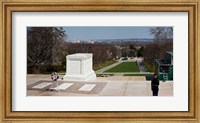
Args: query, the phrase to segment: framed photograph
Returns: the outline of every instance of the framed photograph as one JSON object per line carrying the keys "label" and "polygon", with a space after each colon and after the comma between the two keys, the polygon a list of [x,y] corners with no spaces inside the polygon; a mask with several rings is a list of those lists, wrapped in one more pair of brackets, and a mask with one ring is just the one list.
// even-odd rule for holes
{"label": "framed photograph", "polygon": [[16,122],[25,120],[29,122],[42,122],[46,121],[67,122],[137,122],[151,122],[160,121],[164,122],[168,121],[179,122],[199,122],[199,74],[199,45],[198,41],[199,37],[199,1],[165,2],[157,0],[149,1],[147,0],[139,2],[135,1],[100,1],[96,2],[92,1],[56,1],[52,0],[42,1],[30,1],[16,0],[14,1],[1,1],[1,8],[2,11],[0,29],[1,38],[1,78],[1,84],[0,86],[2,99],[0,104],[1,108],[1,122],[5,121]]}

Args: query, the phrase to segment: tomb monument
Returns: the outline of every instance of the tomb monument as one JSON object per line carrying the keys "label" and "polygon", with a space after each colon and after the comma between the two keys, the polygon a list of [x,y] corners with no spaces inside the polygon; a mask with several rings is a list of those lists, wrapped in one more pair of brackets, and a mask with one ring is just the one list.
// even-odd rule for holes
{"label": "tomb monument", "polygon": [[92,53],[78,53],[74,54],[68,55],[66,57],[66,73],[64,77],[63,78],[64,80],[69,81],[92,81],[96,80],[96,75],[92,67],[93,61],[92,59],[93,55]]}

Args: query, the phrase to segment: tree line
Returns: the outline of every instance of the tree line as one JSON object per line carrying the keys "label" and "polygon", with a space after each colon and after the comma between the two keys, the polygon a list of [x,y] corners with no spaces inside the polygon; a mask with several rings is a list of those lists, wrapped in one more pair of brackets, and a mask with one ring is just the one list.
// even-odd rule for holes
{"label": "tree line", "polygon": [[144,51],[144,61],[146,65],[147,69],[148,67],[150,71],[154,71],[154,63],[156,59],[163,59],[166,52],[167,51],[173,51],[173,27],[154,27],[150,28],[150,35],[151,33],[154,37],[154,42],[151,43],[145,46]]}
{"label": "tree line", "polygon": [[93,64],[94,66],[100,64],[102,64],[107,61],[113,60],[116,58],[117,54],[117,49],[115,45],[113,44],[94,44],[86,43],[88,44],[76,43],[70,43],[65,41],[67,37],[63,28],[59,27],[29,27],[27,30],[27,69],[28,73],[46,73],[54,71],[65,71],[66,67],[66,56],[70,54],[79,53],[93,53]]}
{"label": "tree line", "polygon": [[27,30],[27,73],[43,73],[55,71],[65,71],[66,67],[66,56],[70,54],[79,53],[93,53],[93,66],[104,63],[121,57],[144,57],[144,61],[147,66],[151,66],[150,67],[153,72],[154,63],[155,59],[162,59],[166,51],[173,51],[173,27],[154,27],[150,28],[150,34],[154,36],[154,42],[144,45],[139,46],[139,47],[132,42],[128,42],[124,43],[117,47],[116,44],[100,43],[93,43],[95,44],[87,43],[72,43],[66,42],[67,35],[62,27],[28,27]]}

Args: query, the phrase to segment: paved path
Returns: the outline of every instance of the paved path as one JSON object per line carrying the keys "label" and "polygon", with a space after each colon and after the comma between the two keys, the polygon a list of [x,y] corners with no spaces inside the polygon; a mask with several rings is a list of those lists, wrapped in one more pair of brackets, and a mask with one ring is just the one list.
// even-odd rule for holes
{"label": "paved path", "polygon": [[123,62],[119,61],[115,63],[105,67],[94,72],[97,74],[100,74],[107,70],[112,68],[122,63]]}
{"label": "paved path", "polygon": [[[59,80],[59,86],[65,88],[67,88],[66,89],[59,91],[61,92],[51,91],[41,88],[35,88],[41,86],[42,86],[46,83],[51,82],[49,75],[27,75],[27,96],[150,96],[152,95],[151,88],[151,83],[150,81],[146,81],[144,76],[119,76],[101,77],[97,77],[96,81],[90,82],[71,82],[67,81]],[[160,81],[159,92],[159,96],[173,96],[173,81],[168,81],[164,82]],[[80,91],[84,89],[86,90],[84,91]],[[52,87],[55,88],[57,87]]]}
{"label": "paved path", "polygon": [[140,72],[147,72],[147,70],[142,61],[137,61],[138,66],[140,70]]}

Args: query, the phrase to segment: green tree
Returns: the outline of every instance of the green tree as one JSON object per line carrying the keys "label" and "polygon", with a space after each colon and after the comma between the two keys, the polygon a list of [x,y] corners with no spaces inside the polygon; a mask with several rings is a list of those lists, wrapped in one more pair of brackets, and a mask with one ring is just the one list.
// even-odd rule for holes
{"label": "green tree", "polygon": [[130,44],[129,49],[129,57],[135,57],[136,55],[136,49],[134,45],[132,44]]}
{"label": "green tree", "polygon": [[137,57],[143,57],[144,55],[144,47],[143,46],[141,47],[137,50]]}

